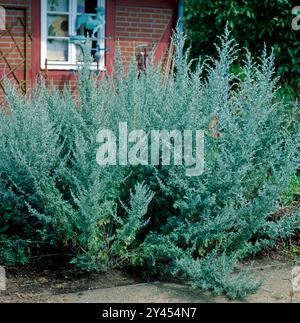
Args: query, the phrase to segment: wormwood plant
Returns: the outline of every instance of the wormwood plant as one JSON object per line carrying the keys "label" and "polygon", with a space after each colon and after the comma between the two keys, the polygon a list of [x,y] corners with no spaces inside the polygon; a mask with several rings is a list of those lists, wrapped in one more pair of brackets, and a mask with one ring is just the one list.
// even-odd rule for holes
{"label": "wormwood plant", "polygon": [[[135,236],[144,224],[144,216],[153,195],[142,182],[134,184],[130,191],[129,205],[119,216],[117,209],[119,204],[120,186],[125,178],[125,170],[118,168],[101,168],[96,162],[96,134],[101,127],[106,125],[106,114],[112,103],[110,102],[111,88],[107,83],[98,84],[89,74],[90,59],[87,59],[86,64],[79,72],[79,102],[72,99],[72,93],[68,87],[61,93],[53,87],[49,91],[43,82],[36,88],[31,99],[21,96],[8,83],[6,87],[8,106],[1,115],[1,119],[0,168],[0,200],[15,212],[10,217],[10,231],[5,235],[17,235],[27,242],[34,240],[35,244],[28,244],[29,253],[38,254],[48,249],[71,253],[72,257],[71,262],[86,270],[107,269],[121,264],[131,254],[128,249],[135,240]],[[2,249],[8,247],[2,244]]]}
{"label": "wormwood plant", "polygon": [[[191,71],[188,53],[182,54],[184,35],[177,34],[176,70],[163,84],[159,65],[150,64],[145,72],[138,72],[134,58],[126,73],[118,52],[113,74],[99,79],[92,75],[86,49],[86,64],[79,69],[79,95],[75,100],[68,86],[62,92],[53,87],[47,89],[42,79],[31,98],[20,96],[8,83],[6,87],[8,105],[0,116],[0,201],[10,211],[1,238],[0,254],[9,249],[3,241],[21,241],[29,260],[50,250],[71,256],[71,262],[85,270],[105,270],[130,264],[147,273],[188,278],[193,286],[225,293],[232,298],[243,297],[256,290],[258,285],[242,272],[236,272],[236,263],[272,244],[278,240],[292,235],[300,224],[299,209],[279,217],[273,215],[286,203],[284,194],[299,165],[299,126],[291,109],[275,99],[277,81],[274,77],[274,58],[263,49],[261,58],[253,59],[247,51],[241,74],[237,77],[230,73],[238,52],[227,30],[217,46],[219,57],[200,62],[196,71]],[[184,166],[114,166],[100,167],[96,161],[96,153],[99,146],[95,139],[100,129],[109,129],[117,133],[119,122],[127,122],[129,130],[142,129],[148,133],[152,130],[205,130],[205,170],[203,176],[187,177]]]}

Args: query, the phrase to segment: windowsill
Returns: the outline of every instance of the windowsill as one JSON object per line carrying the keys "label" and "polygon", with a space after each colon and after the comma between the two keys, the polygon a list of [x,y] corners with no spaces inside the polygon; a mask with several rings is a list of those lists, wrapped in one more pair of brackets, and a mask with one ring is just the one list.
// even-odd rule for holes
{"label": "windowsill", "polygon": [[[74,72],[78,71],[78,67],[77,65],[75,66],[71,65],[67,66],[61,65],[47,65],[47,70],[50,71],[76,71]],[[102,67],[104,66],[101,64],[98,69],[96,65],[91,66],[90,70],[93,71],[97,71],[104,72],[106,71],[106,67]],[[45,66],[41,66],[41,70],[44,71],[46,70],[46,68]]]}

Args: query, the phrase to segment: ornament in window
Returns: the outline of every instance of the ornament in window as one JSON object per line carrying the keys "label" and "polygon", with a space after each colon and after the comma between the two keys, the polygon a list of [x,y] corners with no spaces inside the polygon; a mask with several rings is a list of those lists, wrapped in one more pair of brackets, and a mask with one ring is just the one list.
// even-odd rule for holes
{"label": "ornament in window", "polygon": [[80,26],[84,26],[85,30],[92,31],[92,38],[96,38],[96,33],[100,32],[103,27],[104,27],[105,21],[105,11],[103,7],[97,7],[96,10],[96,15],[93,19],[93,15],[84,13],[79,15],[76,20],[76,27],[75,25],[76,32],[82,27]]}

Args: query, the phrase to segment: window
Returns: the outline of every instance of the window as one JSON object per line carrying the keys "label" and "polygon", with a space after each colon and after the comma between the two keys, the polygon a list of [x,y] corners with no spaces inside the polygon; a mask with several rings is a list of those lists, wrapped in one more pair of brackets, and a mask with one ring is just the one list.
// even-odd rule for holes
{"label": "window", "polygon": [[[91,15],[90,19],[97,20],[96,10],[99,6],[105,9],[105,0],[41,0],[41,7],[41,68],[45,69],[47,60],[47,69],[74,70],[81,61],[82,50],[80,45],[74,41],[74,36],[86,37],[88,35],[92,36],[92,31],[86,29],[84,23],[76,30],[76,23],[78,24],[78,17],[82,14],[86,13]],[[105,19],[102,15],[102,21],[101,28],[94,35],[92,42],[92,55],[94,58],[93,68],[98,68],[103,71],[105,67],[105,37],[105,30],[104,21]],[[96,55],[98,61],[96,61]]]}

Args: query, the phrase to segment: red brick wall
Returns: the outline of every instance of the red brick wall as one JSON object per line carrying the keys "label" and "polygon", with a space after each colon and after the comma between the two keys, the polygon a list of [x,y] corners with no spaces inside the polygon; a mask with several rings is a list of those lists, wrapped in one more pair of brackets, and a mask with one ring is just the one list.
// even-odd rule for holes
{"label": "red brick wall", "polygon": [[116,39],[119,41],[124,62],[128,63],[132,57],[132,53],[135,47],[141,44],[147,44],[149,49],[151,49],[159,44],[163,37],[173,16],[172,9],[162,9],[139,7],[135,7],[120,5],[116,5]]}

